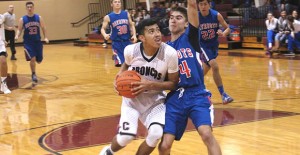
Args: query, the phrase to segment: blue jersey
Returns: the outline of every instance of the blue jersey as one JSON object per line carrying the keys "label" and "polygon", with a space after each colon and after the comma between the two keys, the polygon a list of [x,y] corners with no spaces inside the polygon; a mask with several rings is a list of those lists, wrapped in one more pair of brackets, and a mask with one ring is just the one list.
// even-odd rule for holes
{"label": "blue jersey", "polygon": [[120,14],[117,14],[113,12],[109,14],[108,15],[110,19],[110,26],[112,30],[110,39],[113,41],[126,41],[130,40],[131,36],[130,29],[130,25],[129,21],[128,12],[122,10]]}
{"label": "blue jersey", "polygon": [[204,90],[205,88],[204,81],[204,77],[202,68],[198,60],[196,54],[200,54],[199,53],[195,51],[200,51],[200,47],[199,44],[198,39],[196,39],[198,36],[198,28],[195,27],[190,24],[189,25],[184,34],[182,35],[176,40],[172,42],[168,42],[168,44],[177,50],[179,67],[180,71],[180,80],[178,85],[179,89],[181,87],[185,88],[196,87],[201,88],[198,90]]}
{"label": "blue jersey", "polygon": [[218,13],[218,12],[210,8],[209,13],[207,16],[202,16],[200,11],[199,13],[199,19],[200,23],[199,27],[200,31],[200,44],[201,46],[210,47],[218,47],[218,37],[217,32],[219,28]]}
{"label": "blue jersey", "polygon": [[22,17],[23,21],[24,34],[23,36],[24,42],[36,41],[40,41],[41,40],[40,31],[40,20],[39,15],[35,14],[31,17],[30,17],[26,15]]}

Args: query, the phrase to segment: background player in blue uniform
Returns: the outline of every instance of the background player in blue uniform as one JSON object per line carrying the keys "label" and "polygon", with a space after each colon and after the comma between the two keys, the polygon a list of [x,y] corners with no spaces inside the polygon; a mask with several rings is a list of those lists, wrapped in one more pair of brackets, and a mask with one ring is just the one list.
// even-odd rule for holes
{"label": "background player in blue uniform", "polygon": [[[124,48],[131,43],[130,39],[132,39],[134,43],[137,41],[136,34],[135,25],[130,16],[128,12],[121,10],[121,1],[119,0],[111,0],[111,5],[113,9],[113,11],[109,14],[104,17],[101,30],[101,33],[106,40],[111,39],[112,41],[112,48],[114,57],[115,65],[116,67],[120,67],[124,62]],[[111,34],[107,34],[104,29],[109,25],[111,28]]]}
{"label": "background player in blue uniform", "polygon": [[211,127],[213,122],[213,106],[210,100],[211,93],[205,88],[203,71],[198,60],[199,53],[196,51],[200,51],[199,42],[199,28],[198,30],[199,22],[196,0],[188,0],[188,6],[187,10],[181,7],[171,9],[171,12],[169,22],[169,27],[171,34],[171,41],[167,43],[176,49],[179,60],[180,78],[177,91],[173,91],[168,94],[166,105],[165,126],[163,139],[159,146],[160,155],[170,155],[172,145],[175,140],[180,140],[185,130],[187,123],[189,117],[192,120],[194,125],[202,139],[208,150],[208,154],[213,155],[220,155],[221,151],[220,147],[213,135]]}
{"label": "background player in blue uniform", "polygon": [[26,60],[31,62],[30,63],[30,67],[32,72],[32,81],[35,83],[39,82],[38,81],[36,74],[36,63],[41,63],[43,59],[43,45],[41,40],[40,29],[41,27],[44,37],[44,41],[49,44],[49,40],[47,38],[46,30],[44,22],[41,16],[34,14],[34,3],[32,2],[26,2],[26,5],[27,15],[23,16],[19,21],[18,28],[15,38],[17,40],[21,34],[21,33],[24,28],[24,33],[23,37],[25,52]]}
{"label": "background player in blue uniform", "polygon": [[[217,62],[216,59],[218,55],[218,47],[219,45],[218,40],[218,36],[226,36],[229,34],[230,30],[227,24],[221,14],[214,10],[210,9],[210,4],[211,0],[200,0],[199,5],[199,10],[200,10],[199,14],[200,26],[199,24],[200,34],[200,43],[203,54],[201,59],[204,61],[203,65],[204,71],[204,75],[206,75],[208,71],[212,68],[213,76],[215,84],[216,84],[221,95],[223,104],[227,104],[233,101],[233,100],[230,96],[225,93],[223,85],[221,76],[219,72],[219,67]],[[219,29],[219,25],[220,23],[225,30],[223,31]]]}

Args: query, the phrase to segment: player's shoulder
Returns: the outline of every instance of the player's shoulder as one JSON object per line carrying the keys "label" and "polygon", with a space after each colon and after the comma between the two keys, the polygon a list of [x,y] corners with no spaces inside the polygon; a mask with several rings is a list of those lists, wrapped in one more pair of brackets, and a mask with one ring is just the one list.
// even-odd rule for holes
{"label": "player's shoulder", "polygon": [[161,46],[161,50],[163,50],[166,57],[170,58],[176,56],[177,58],[177,53],[176,49],[175,49],[171,46],[163,42]]}
{"label": "player's shoulder", "polygon": [[[10,14],[7,12],[6,12],[2,14],[4,15],[2,16],[6,17]],[[13,13],[13,15],[14,15],[14,14]]]}
{"label": "player's shoulder", "polygon": [[128,45],[125,47],[125,51],[129,51],[133,53],[135,51],[139,50],[140,48],[141,42],[136,42],[138,43],[135,43]]}
{"label": "player's shoulder", "polygon": [[172,46],[166,43],[162,42],[160,46],[162,49],[166,51],[171,50],[175,50]]}
{"label": "player's shoulder", "polygon": [[214,14],[218,14],[220,12],[216,11],[218,10],[210,9],[210,12]]}

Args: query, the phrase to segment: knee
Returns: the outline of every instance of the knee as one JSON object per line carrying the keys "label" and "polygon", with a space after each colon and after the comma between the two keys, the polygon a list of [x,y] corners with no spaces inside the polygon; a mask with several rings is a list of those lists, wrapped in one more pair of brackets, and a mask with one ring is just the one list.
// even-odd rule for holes
{"label": "knee", "polygon": [[5,65],[7,63],[6,58],[7,57],[1,56],[0,57],[0,63],[1,65]]}
{"label": "knee", "polygon": [[118,134],[117,137],[117,139],[116,139],[119,145],[123,147],[124,147],[132,141],[135,137],[131,135],[124,135]]}
{"label": "knee", "polygon": [[160,144],[158,149],[160,150],[158,151],[162,153],[163,152],[169,152],[167,151],[171,150],[172,144],[171,143],[167,143],[167,141],[162,141]]}
{"label": "knee", "polygon": [[200,134],[202,139],[205,144],[207,144],[211,143],[211,142],[213,139],[213,135],[211,129],[206,129],[201,131],[200,130]]}
{"label": "knee", "polygon": [[148,136],[146,137],[146,141],[147,145],[149,145],[151,147],[156,147],[157,144],[161,138],[163,134],[163,127],[161,125],[155,124],[151,126],[150,127],[148,131]]}
{"label": "knee", "polygon": [[32,62],[36,62],[36,57],[33,57],[29,60]]}

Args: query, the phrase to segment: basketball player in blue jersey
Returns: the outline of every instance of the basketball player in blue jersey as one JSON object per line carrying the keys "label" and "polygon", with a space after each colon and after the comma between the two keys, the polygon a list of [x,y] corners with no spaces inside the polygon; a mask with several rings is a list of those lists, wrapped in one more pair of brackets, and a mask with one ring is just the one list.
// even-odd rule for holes
{"label": "basketball player in blue jersey", "polygon": [[[101,30],[101,34],[102,34],[105,40],[111,39],[112,41],[112,45],[113,55],[116,67],[120,67],[124,62],[124,49],[127,45],[131,44],[131,39],[134,43],[137,41],[136,34],[135,25],[131,18],[130,17],[129,13],[123,10],[121,10],[121,0],[111,0],[111,5],[113,9],[113,11],[109,14],[104,17],[102,26]],[[112,33],[108,34],[105,32],[105,28],[107,28],[108,24],[111,28],[111,32]]]}
{"label": "basketball player in blue jersey", "polygon": [[49,40],[47,38],[46,28],[42,17],[36,14],[34,14],[34,3],[32,2],[26,2],[26,5],[27,15],[23,16],[19,21],[18,28],[15,38],[17,41],[24,28],[24,33],[23,37],[25,52],[26,60],[31,62],[30,63],[30,67],[32,72],[32,82],[37,84],[38,80],[38,79],[36,75],[36,63],[41,63],[43,59],[43,45],[41,40],[40,29],[41,27],[44,37],[44,41],[49,44]]}
{"label": "basketball player in blue jersey", "polygon": [[[204,74],[205,76],[212,67],[213,77],[214,81],[217,86],[219,91],[221,95],[223,104],[227,104],[233,101],[233,99],[229,95],[225,93],[223,85],[221,76],[219,72],[219,67],[217,62],[216,59],[218,55],[218,47],[219,45],[218,40],[218,36],[226,36],[229,34],[230,30],[227,24],[221,14],[216,11],[212,9],[210,9],[210,4],[211,0],[200,0],[199,5],[199,10],[200,10],[199,14],[200,26],[199,24],[200,34],[200,42],[202,53],[201,58],[204,63],[203,62]],[[219,25],[220,23],[225,30],[223,31],[219,29]]]}
{"label": "basketball player in blue jersey", "polygon": [[185,130],[189,118],[191,119],[198,132],[207,148],[209,155],[222,155],[221,150],[219,145],[212,133],[213,113],[213,106],[210,100],[211,93],[205,88],[203,71],[198,59],[200,49],[199,42],[199,31],[198,27],[199,25],[197,4],[196,0],[188,0],[188,4],[187,9],[180,7],[171,9],[169,23],[169,27],[171,34],[171,41],[167,43],[177,50],[180,75],[180,79],[177,90],[169,93],[167,97],[166,108],[164,135],[159,146],[159,151],[160,155],[167,155],[171,154],[171,148],[174,140],[180,140]]}
{"label": "basketball player in blue jersey", "polygon": [[163,90],[174,90],[178,82],[178,59],[176,50],[170,46],[162,42],[162,35],[156,19],[151,19],[147,19],[140,21],[137,27],[140,42],[133,44],[127,46],[124,51],[125,61],[122,65],[118,74],[118,75],[124,71],[129,70],[133,70],[139,73],[140,77],[142,78],[141,82],[136,82],[132,83],[133,87],[133,94],[137,97],[131,98],[122,97],[121,116],[119,123],[119,130],[117,134],[113,139],[111,145],[104,147],[99,155],[111,155],[125,147],[128,144],[136,137],[138,126],[138,120],[142,123],[148,132],[147,136],[144,141],[139,147],[135,155],[149,155],[155,148],[163,134],[163,128],[165,121],[165,103],[166,94]]}

